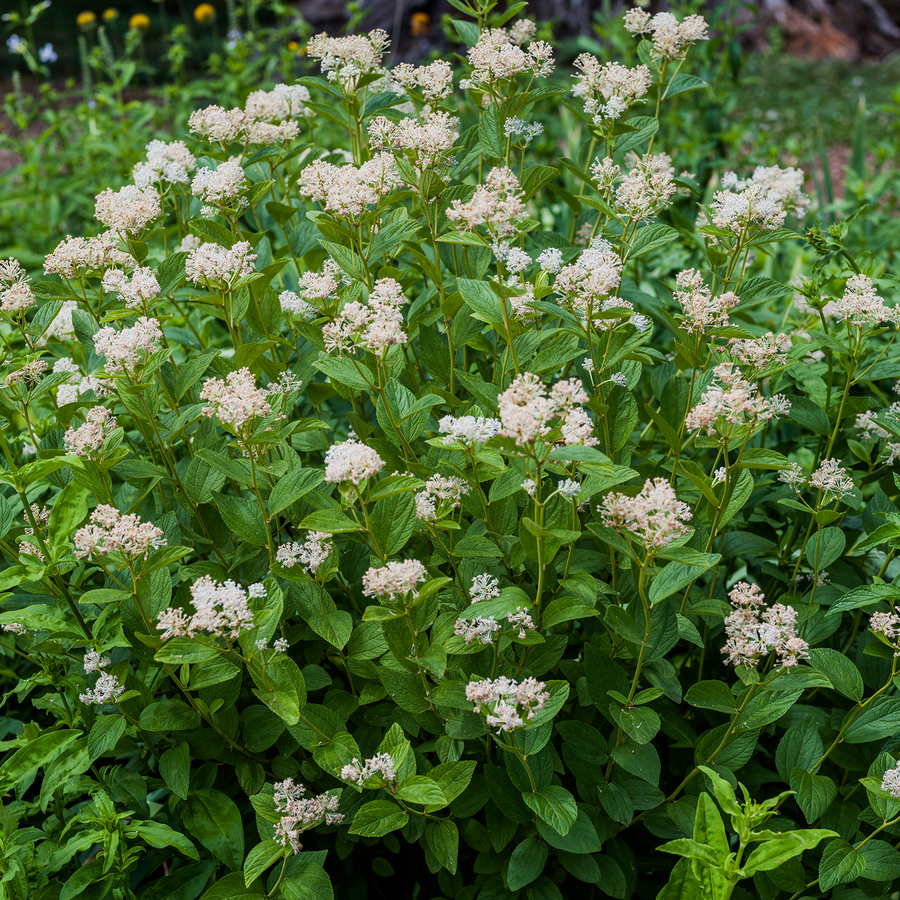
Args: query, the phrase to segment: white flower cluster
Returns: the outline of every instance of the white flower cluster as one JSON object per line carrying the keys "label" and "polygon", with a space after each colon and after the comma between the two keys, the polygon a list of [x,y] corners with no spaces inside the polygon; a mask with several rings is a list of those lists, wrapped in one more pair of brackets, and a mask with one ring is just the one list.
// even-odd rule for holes
{"label": "white flower cluster", "polygon": [[353,758],[350,764],[345,765],[339,772],[339,777],[343,780],[356,784],[361,787],[380,787],[396,780],[396,771],[392,757],[386,753],[380,753],[362,762],[357,758]]}
{"label": "white flower cluster", "polygon": [[137,163],[133,171],[133,179],[137,188],[147,188],[157,184],[188,184],[190,180],[190,173],[196,169],[197,163],[192,153],[182,141],[165,142],[153,139],[146,147],[147,155],[146,161]]}
{"label": "white flower cluster", "polygon": [[441,418],[438,424],[439,432],[445,435],[443,442],[445,446],[452,446],[455,442],[470,446],[476,443],[483,443],[499,433],[501,426],[500,420],[478,416],[468,416],[456,417],[448,415]]}
{"label": "white flower cluster", "polygon": [[714,379],[702,395],[700,402],[689,411],[684,424],[688,431],[706,430],[707,435],[711,437],[717,434],[724,435],[734,427],[748,426],[752,429],[776,417],[788,415],[791,403],[785,395],[763,396],[755,383],[745,380],[732,363],[723,363],[713,368]]}
{"label": "white flower cluster", "polygon": [[497,578],[487,573],[483,573],[473,577],[469,591],[470,601],[472,603],[482,602],[494,599],[500,596],[500,591],[499,582]]}
{"label": "white flower cluster", "polygon": [[485,225],[490,235],[496,239],[508,239],[517,232],[516,222],[525,216],[525,209],[519,180],[507,166],[492,168],[487,177],[485,184],[477,186],[471,200],[466,202],[455,198],[445,213],[449,220],[458,223],[467,230],[474,231],[479,225]]}
{"label": "white flower cluster", "polygon": [[[782,226],[788,213],[794,213],[798,218],[803,216],[809,208],[810,200],[802,191],[804,175],[800,169],[773,167],[758,167],[750,179],[741,180],[735,173],[726,173],[722,180],[723,190],[716,192],[710,208],[712,215],[711,224],[727,231],[739,238],[754,230],[775,230]],[[698,221],[702,224],[708,220],[702,212]]]}
{"label": "white flower cluster", "polygon": [[672,13],[662,12],[652,15],[639,7],[626,11],[624,18],[625,29],[633,34],[650,35],[651,55],[655,61],[684,59],[692,44],[700,40],[708,40],[708,26],[704,18],[698,15],[688,15],[680,22]]}
{"label": "white flower cluster", "polygon": [[66,451],[74,454],[80,457],[93,455],[101,450],[106,439],[118,425],[116,419],[105,407],[96,406],[87,411],[85,424],[77,428],[69,428],[65,433],[63,440]]}
{"label": "white flower cluster", "polygon": [[504,132],[508,138],[514,136],[519,138],[520,142],[523,146],[528,144],[536,137],[543,133],[544,127],[540,122],[528,123],[517,117],[508,117],[504,123]]}
{"label": "white flower cluster", "polygon": [[190,590],[194,613],[189,616],[181,609],[169,608],[159,613],[157,627],[163,640],[178,636],[194,637],[202,632],[219,637],[234,639],[245,629],[252,625],[253,615],[248,603],[248,597],[265,597],[265,587],[260,584],[251,585],[247,590],[231,580],[220,583],[205,575],[193,583]]}
{"label": "white flower cluster", "polygon": [[340,166],[320,160],[315,161],[301,170],[297,188],[301,195],[323,203],[325,209],[340,217],[356,219],[363,215],[399,184],[400,178],[394,158],[389,152],[380,152],[358,167],[350,163]]}
{"label": "white flower cluster", "polygon": [[[611,330],[618,324],[635,320],[628,312],[634,310],[633,304],[615,296],[620,286],[623,267],[620,257],[604,239],[595,239],[589,247],[582,251],[575,261],[559,270],[554,283],[554,290],[560,294],[562,304],[586,322],[591,322],[598,330]],[[598,317],[612,309],[623,310],[617,317]]]}
{"label": "white flower cluster", "polygon": [[651,550],[669,546],[675,539],[688,533],[689,528],[686,522],[692,518],[692,512],[688,504],[678,500],[674,490],[665,477],[646,481],[640,492],[635,496],[629,496],[623,493],[610,493],[598,509],[604,524],[617,530],[624,529],[638,536],[646,549]]}
{"label": "white flower cluster", "polygon": [[733,338],[729,340],[728,350],[732,357],[739,363],[755,370],[762,371],[774,365],[784,365],[786,361],[786,353],[791,349],[791,342],[789,336],[783,333],[775,334],[770,332],[757,338]]}
{"label": "white flower cluster", "polygon": [[595,125],[599,127],[618,119],[633,105],[647,95],[652,79],[650,71],[646,65],[629,68],[613,61],[603,64],[593,54],[581,53],[573,63],[578,72],[573,76],[576,80],[572,90],[573,95],[583,99],[585,113],[592,118]]}
{"label": "white flower cluster", "polygon": [[135,185],[126,185],[118,191],[108,189],[97,195],[95,205],[95,217],[104,225],[113,231],[125,233],[140,233],[162,213],[160,196],[156,188],[151,185],[142,188]]}
{"label": "white flower cluster", "polygon": [[593,423],[581,405],[589,400],[580,380],[575,378],[557,382],[548,392],[537,375],[526,371],[515,378],[508,389],[497,398],[501,425],[500,436],[513,438],[518,446],[530,445],[551,432],[551,422],[556,419],[565,444],[591,446],[599,442],[593,436]]}
{"label": "white flower cluster", "polygon": [[310,114],[306,104],[310,97],[308,89],[301,85],[278,84],[272,91],[254,91],[248,96],[244,110],[233,108],[229,110],[213,105],[194,112],[189,119],[189,130],[210,143],[217,143],[224,147],[237,142],[247,145],[271,146],[283,144],[299,136],[299,126],[295,118]]}
{"label": "white flower cluster", "polygon": [[402,561],[392,561],[381,567],[368,569],[363,578],[363,594],[368,597],[374,596],[391,599],[402,597],[408,594],[414,597],[418,596],[418,585],[426,580],[427,574],[425,567],[420,561],[411,559]]}
{"label": "white flower cluster", "polygon": [[93,559],[95,554],[103,556],[116,552],[131,558],[147,557],[152,549],[156,549],[166,545],[166,539],[161,529],[150,523],[141,521],[137,515],[122,515],[118,509],[109,505],[101,504],[93,511],[89,523],[76,531],[74,537],[75,555],[77,559]]}
{"label": "white flower cluster", "polygon": [[52,252],[45,257],[45,274],[59,274],[65,278],[81,278],[114,267],[127,267],[134,264],[134,260],[126,253],[120,249],[116,236],[107,232],[96,237],[87,238],[67,236]]}
{"label": "white flower cluster", "polygon": [[502,676],[494,681],[488,679],[470,682],[466,687],[466,697],[474,706],[474,712],[485,714],[488,726],[497,728],[498,732],[508,732],[524,726],[533,718],[537,711],[544,708],[550,697],[545,684],[533,678],[527,678],[520,682]]}
{"label": "white flower cluster", "polygon": [[374,476],[383,468],[384,462],[377,452],[358,441],[352,432],[347,440],[338,444],[331,445],[325,453],[325,481],[331,483],[350,482],[357,486],[363,481]]}
{"label": "white flower cluster", "polygon": [[532,41],[525,50],[520,44],[530,40],[533,33],[533,23],[529,23],[532,27],[521,27],[518,22],[508,32],[501,28],[482,30],[475,46],[468,51],[468,60],[472,70],[470,78],[460,83],[464,89],[476,89],[489,91],[499,82],[505,81],[527,72],[538,77],[545,77],[551,74],[555,67],[552,47],[546,41]]}
{"label": "white flower cluster", "polygon": [[850,325],[859,328],[869,328],[882,323],[900,323],[900,307],[887,307],[878,295],[871,278],[862,274],[855,274],[846,281],[844,293],[840,299],[828,304],[825,311],[828,315],[846,322]]}
{"label": "white flower cluster", "polygon": [[694,269],[689,269],[679,273],[676,277],[676,284],[678,288],[674,293],[674,297],[681,307],[684,315],[684,326],[688,334],[698,333],[702,334],[711,328],[717,328],[729,325],[729,312],[738,306],[740,301],[735,292],[728,291],[713,298],[710,288],[704,284],[702,273]]}
{"label": "white flower cluster", "polygon": [[191,192],[205,204],[200,213],[208,217],[220,213],[245,209],[249,204],[243,193],[248,185],[242,166],[240,157],[235,157],[219,163],[215,169],[199,168],[191,183]]}
{"label": "white flower cluster", "polygon": [[124,686],[112,673],[101,672],[93,688],[78,695],[79,699],[86,704],[99,704],[115,702],[124,691]]}
{"label": "white flower cluster", "polygon": [[336,319],[321,328],[325,347],[328,351],[336,351],[340,357],[345,350],[363,348],[381,358],[391,346],[408,343],[401,308],[407,302],[402,286],[394,278],[383,278],[376,281],[369,295],[367,305],[355,300],[346,304],[340,311]]}
{"label": "white flower cluster", "polygon": [[345,92],[352,93],[356,91],[358,82],[363,75],[382,72],[382,62],[384,54],[390,46],[390,37],[383,29],[375,29],[364,35],[351,35],[343,37],[332,37],[322,32],[310,39],[307,45],[307,54],[310,59],[319,59],[322,70],[329,81],[338,82]]}
{"label": "white flower cluster", "polygon": [[339,794],[324,794],[317,796],[305,796],[306,789],[304,785],[295,783],[293,779],[289,778],[274,785],[273,797],[275,809],[282,815],[275,826],[275,838],[285,847],[290,846],[296,855],[302,848],[299,838],[301,833],[323,822],[327,825],[340,824],[345,816],[337,812],[340,800]]}
{"label": "white flower cluster", "polygon": [[395,122],[385,117],[377,117],[369,121],[368,130],[371,146],[379,150],[387,149],[402,153],[418,173],[428,169],[448,169],[455,164],[455,158],[450,152],[457,135],[459,119],[444,111],[431,111],[421,122],[413,118],[405,118]]}
{"label": "white flower cluster", "polygon": [[109,293],[117,294],[128,308],[145,307],[150,301],[159,296],[160,286],[155,272],[148,267],[137,267],[132,273],[130,277],[123,271],[119,269],[109,269],[103,274],[102,281],[103,290]]}
{"label": "white flower cluster", "polygon": [[432,476],[426,481],[425,489],[415,495],[416,511],[416,519],[428,522],[433,522],[460,506],[460,498],[469,493],[469,487],[467,483],[457,476],[444,476],[436,474]]}
{"label": "white flower cluster", "polygon": [[328,558],[332,551],[331,534],[310,531],[304,543],[292,542],[280,545],[276,553],[276,561],[283,567],[289,569],[299,564],[308,574],[315,576],[319,568]]}
{"label": "white flower cluster", "polygon": [[391,79],[404,90],[408,92],[414,91],[421,94],[426,104],[433,105],[438,104],[449,96],[453,89],[453,72],[450,63],[445,60],[437,60],[430,64],[422,66],[414,66],[408,63],[402,63],[391,70]]}
{"label": "white flower cluster", "polygon": [[22,313],[37,302],[29,283],[30,279],[24,270],[16,259],[12,258],[0,262],[0,311],[16,315]]}
{"label": "white flower cluster", "polygon": [[725,619],[726,642],[722,650],[728,664],[756,669],[760,660],[771,653],[775,654],[778,665],[785,668],[797,666],[800,660],[808,658],[808,643],[796,634],[797,613],[793,608],[782,604],[775,604],[768,608],[764,606],[765,596],[757,585],[739,581],[728,595],[735,610]]}
{"label": "white flower cluster", "polygon": [[257,254],[250,252],[251,246],[247,241],[235,243],[231,248],[226,248],[214,243],[202,243],[198,246],[190,249],[186,261],[186,278],[196,284],[205,283],[209,286],[231,288],[239,278],[252,274]]}
{"label": "white flower cluster", "polygon": [[670,157],[666,153],[648,154],[641,157],[629,158],[634,166],[621,177],[621,168],[609,157],[595,160],[591,168],[591,173],[602,197],[624,216],[636,221],[648,220],[668,205],[676,189]]}
{"label": "white flower cluster", "polygon": [[205,417],[217,417],[220,423],[230,426],[236,431],[240,431],[257,416],[267,416],[272,412],[266,391],[256,386],[255,377],[247,367],[226,374],[225,380],[212,378],[206,380],[200,394],[200,399],[210,403],[201,410]]}
{"label": "white flower cluster", "polygon": [[117,331],[111,326],[105,326],[97,331],[93,339],[95,351],[106,358],[105,370],[110,374],[133,373],[146,357],[158,349],[163,336],[157,320],[153,318],[140,317],[133,326]]}
{"label": "white flower cluster", "polygon": [[[457,619],[454,628],[454,635],[463,637],[467,645],[476,640],[481,643],[487,645],[492,643],[495,635],[501,632],[502,627],[495,617],[489,616],[468,620],[461,618]],[[528,631],[534,631],[535,627],[532,617],[524,607],[518,607],[515,612],[506,616],[506,621],[511,628],[516,631],[519,639],[524,640]]]}
{"label": "white flower cluster", "polygon": [[53,373],[66,373],[69,377],[69,382],[60,384],[57,390],[57,403],[60,407],[69,403],[77,402],[83,394],[92,391],[97,398],[108,396],[114,392],[109,382],[94,375],[82,376],[79,366],[70,358],[64,357],[56,360],[53,366]]}

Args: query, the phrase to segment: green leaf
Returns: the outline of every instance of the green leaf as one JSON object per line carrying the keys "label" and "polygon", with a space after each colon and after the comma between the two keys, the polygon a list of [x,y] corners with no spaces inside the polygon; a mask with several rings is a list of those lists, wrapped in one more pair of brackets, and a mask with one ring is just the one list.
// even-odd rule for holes
{"label": "green leaf", "polygon": [[267,547],[267,536],[261,513],[257,502],[247,497],[237,497],[216,492],[212,492],[212,497],[218,510],[227,526],[237,537],[253,546],[260,547]]}
{"label": "green leaf", "polygon": [[49,545],[53,559],[58,559],[67,553],[71,537],[86,516],[88,508],[87,502],[88,490],[72,479],[62,490],[53,502],[48,525],[49,533]]}
{"label": "green leaf", "polygon": [[705,554],[707,560],[701,565],[688,565],[677,562],[672,562],[665,566],[651,581],[649,592],[649,600],[652,606],[683,588],[699,577],[721,559],[720,554]]}
{"label": "green leaf", "polygon": [[507,873],[507,885],[510,891],[516,891],[532,882],[542,873],[548,857],[548,849],[545,843],[534,838],[527,838],[518,844],[513,851],[509,861]]}
{"label": "green leaf", "polygon": [[[200,900],[258,900],[265,896],[264,889],[261,884],[249,888],[245,886],[243,872],[235,871],[218,878],[212,886],[201,895]],[[176,894],[171,900],[182,900]],[[164,900],[170,900],[167,896]]]}
{"label": "green leaf", "polygon": [[[844,741],[851,744],[860,743],[883,739],[893,735],[900,729],[900,698],[882,696],[874,699],[849,725],[844,735]],[[847,713],[846,720],[855,715],[858,708],[853,708]]]}
{"label": "green leaf", "polygon": [[653,224],[638,229],[629,246],[629,258],[636,258],[661,247],[671,244],[677,240],[679,236],[677,231],[668,225],[660,224]]}
{"label": "green leaf", "polygon": [[190,777],[190,751],[187,743],[183,741],[177,745],[167,750],[160,756],[159,767],[160,774],[166,784],[175,795],[183,799],[187,799]]}
{"label": "green leaf", "polygon": [[348,517],[336,511],[330,510],[318,510],[305,517],[299,528],[308,530],[334,534],[339,533],[346,533],[360,530],[360,525]]}
{"label": "green leaf", "polygon": [[[478,128],[479,141],[486,156],[499,159],[505,155],[506,140],[501,119],[500,105],[496,103],[490,103],[482,113]],[[477,27],[472,23],[465,23],[453,19],[454,24],[464,41],[475,35],[477,43]],[[468,34],[464,36],[460,30],[461,26],[467,30]]]}
{"label": "green leaf", "polygon": [[452,874],[456,873],[457,868],[459,837],[457,825],[451,818],[444,818],[437,822],[429,823],[425,831],[425,842],[440,864]]}
{"label": "green leaf", "polygon": [[894,819],[900,812],[900,800],[895,799],[881,788],[883,777],[886,772],[896,767],[897,762],[894,756],[889,753],[883,752],[872,762],[867,772],[867,777],[861,780],[862,785],[866,788],[868,799],[874,813],[883,820]]}
{"label": "green leaf", "polygon": [[88,736],[87,749],[92,760],[96,760],[114,748],[127,729],[128,723],[124,716],[119,714],[97,716]]}
{"label": "green leaf", "polygon": [[41,767],[50,763],[69,745],[79,738],[82,733],[72,730],[62,730],[51,732],[45,732],[30,740],[27,745],[17,750],[0,768],[0,778],[3,784],[11,787],[35,773]]}
{"label": "green leaf", "polygon": [[834,526],[820,529],[815,536],[810,539],[806,546],[806,560],[815,571],[821,571],[829,566],[840,557],[844,550],[846,543],[846,537],[840,528]]}
{"label": "green leaf", "polygon": [[446,800],[438,784],[427,776],[411,775],[400,783],[397,787],[397,796],[405,802],[440,807],[446,805]]}
{"label": "green leaf", "polygon": [[677,861],[667,884],[657,896],[655,900],[705,900],[702,893],[700,884],[693,872],[690,858],[684,858]]}
{"label": "green leaf", "polygon": [[334,900],[334,893],[330,878],[320,863],[301,857],[293,862],[289,869],[290,873],[282,883],[281,890],[285,900]]}
{"label": "green leaf", "polygon": [[791,788],[795,793],[795,798],[809,823],[818,819],[831,804],[837,793],[837,788],[833,780],[829,777],[810,773],[800,768],[794,768],[791,773],[790,784]]}
{"label": "green leaf", "polygon": [[664,94],[665,100],[681,93],[685,93],[698,90],[708,86],[706,82],[696,76],[684,73],[678,73],[671,81],[665,89]]}
{"label": "green leaf", "polygon": [[733,816],[737,816],[741,815],[741,808],[737,800],[734,788],[717,773],[712,769],[706,766],[699,766],[700,771],[704,774],[711,784],[717,800],[724,811],[728,814]]}
{"label": "green leaf", "polygon": [[551,846],[562,851],[575,854],[589,854],[598,852],[602,846],[596,830],[591,820],[583,810],[579,808],[577,819],[566,835],[562,835],[540,818],[537,823],[538,832],[545,841]]}
{"label": "green leaf", "polygon": [[828,608],[826,615],[832,615],[846,611],[864,608],[875,605],[884,600],[895,600],[900,599],[900,587],[892,584],[872,584],[864,585],[847,592]]}
{"label": "green leaf", "polygon": [[252,848],[248,854],[243,867],[245,885],[249,886],[279,859],[284,856],[285,848],[275,840],[265,840]]}
{"label": "green leaf", "polygon": [[847,842],[842,839],[837,839],[828,843],[825,848],[819,866],[819,889],[826,891],[838,885],[853,882],[863,874],[866,864],[865,858]]}
{"label": "green leaf", "polygon": [[863,697],[864,687],[862,676],[853,661],[843,654],[836,650],[827,648],[810,648],[809,653],[810,663],[815,670],[825,675],[836,690],[844,696],[854,701],[858,701]]}
{"label": "green leaf", "polygon": [[396,804],[388,800],[376,800],[365,804],[359,808],[354,818],[349,833],[356,834],[366,837],[381,837],[405,825],[408,814]]}
{"label": "green leaf", "polygon": [[859,852],[865,860],[865,868],[864,872],[865,878],[877,881],[891,881],[900,875],[900,852],[885,841],[877,840],[871,840],[860,847]]}
{"label": "green leaf", "polygon": [[244,834],[240,812],[234,801],[218,790],[210,789],[189,792],[184,812],[184,820],[189,833],[201,843],[214,857],[234,871],[241,870],[244,856]]}
{"label": "green leaf", "polygon": [[324,474],[320,469],[298,469],[290,472],[278,479],[272,491],[267,504],[268,511],[270,516],[281,512],[323,482]]}
{"label": "green leaf", "polygon": [[183,834],[162,823],[150,821],[133,822],[130,826],[126,826],[126,832],[136,825],[137,834],[151,846],[158,849],[166,847],[173,847],[179,850],[191,859],[198,860],[199,854],[192,842]]}
{"label": "green leaf", "polygon": [[633,707],[624,709],[617,709],[611,708],[610,713],[626,734],[639,744],[647,744],[654,738],[659,731],[661,723],[659,715],[654,710],[644,707]]}
{"label": "green leaf", "polygon": [[454,800],[468,787],[476,768],[477,763],[472,760],[450,761],[442,763],[432,769],[426,774],[435,781],[440,788],[444,798],[445,803],[450,803]]}
{"label": "green leaf", "polygon": [[574,799],[570,793],[560,786],[551,785],[536,792],[522,792],[522,798],[529,808],[561,835],[566,836],[576,820],[578,812]]}
{"label": "green leaf", "polygon": [[199,723],[199,715],[195,710],[182,700],[172,698],[154,702],[145,707],[142,711],[140,717],[140,727],[146,730],[164,733],[173,730],[191,730],[197,727]]}
{"label": "green leaf", "polygon": [[703,709],[709,709],[731,714],[736,711],[735,698],[731,691],[722,681],[702,681],[690,687],[684,696],[684,700],[691,705]]}
{"label": "green leaf", "polygon": [[286,655],[278,654],[271,661],[266,668],[265,680],[257,674],[255,669],[251,669],[251,673],[257,686],[253,693],[288,725],[294,725],[299,722],[300,710],[306,701],[307,690],[302,672],[294,661]]}
{"label": "green leaf", "polygon": [[[757,848],[751,852],[743,869],[744,877],[751,877],[757,872],[775,870],[787,860],[799,855],[806,850],[815,848],[822,839],[837,836],[835,832],[824,829],[801,829],[781,834],[764,842]],[[822,881],[822,866],[825,862],[824,854],[820,870],[820,887],[827,889]],[[825,848],[825,855],[834,843],[834,841]]]}

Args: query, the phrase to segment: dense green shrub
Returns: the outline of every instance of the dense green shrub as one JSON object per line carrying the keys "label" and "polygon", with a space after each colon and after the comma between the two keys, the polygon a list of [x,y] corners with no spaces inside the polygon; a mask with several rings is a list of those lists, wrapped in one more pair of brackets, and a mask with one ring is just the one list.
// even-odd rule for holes
{"label": "dense green shrub", "polygon": [[[182,140],[150,143],[126,187],[99,192],[93,209],[101,234],[65,238],[30,276],[13,258],[0,265],[3,345],[0,529],[4,677],[2,889],[9,898],[310,898],[382,896],[477,898],[774,898],[888,896],[900,874],[897,663],[900,617],[894,612],[900,519],[893,465],[899,455],[897,311],[879,296],[892,282],[879,258],[864,252],[865,219],[808,230],[808,258],[793,227],[809,210],[801,171],[773,166],[724,175],[714,190],[679,158],[685,115],[667,121],[668,107],[706,89],[690,65],[708,31],[702,18],[627,13],[639,65],[579,56],[572,90],[550,81],[554,51],[517,12],[462,4],[454,28],[470,49],[457,91],[449,62],[384,69],[385,34],[312,38],[307,53],[323,74],[247,95],[242,107],[195,110]],[[548,164],[555,148],[541,124],[566,117],[572,154]]]}

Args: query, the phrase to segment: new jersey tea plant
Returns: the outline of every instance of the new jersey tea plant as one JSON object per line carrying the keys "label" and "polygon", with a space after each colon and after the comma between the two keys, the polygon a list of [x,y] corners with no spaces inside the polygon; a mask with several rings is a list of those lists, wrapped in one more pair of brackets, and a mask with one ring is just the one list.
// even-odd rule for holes
{"label": "new jersey tea plant", "polygon": [[[322,74],[250,94],[243,108],[195,110],[183,140],[150,143],[128,186],[96,196],[99,236],[68,236],[31,272],[12,259],[0,266],[3,353],[0,521],[4,713],[1,724],[0,896],[14,900],[275,900],[384,897],[499,900],[598,897],[685,900],[889,897],[900,875],[900,740],[898,571],[900,419],[895,283],[876,256],[855,253],[854,219],[799,235],[809,207],[800,170],[764,166],[699,184],[659,127],[661,113],[706,87],[690,70],[692,46],[710,37],[703,17],[631,10],[624,17],[642,62],[633,68],[581,54],[569,89],[549,83],[555,51],[518,12],[453,0],[465,58],[385,68],[387,34],[313,37],[307,52]],[[578,124],[577,158],[559,158],[541,126],[564,106]]]}

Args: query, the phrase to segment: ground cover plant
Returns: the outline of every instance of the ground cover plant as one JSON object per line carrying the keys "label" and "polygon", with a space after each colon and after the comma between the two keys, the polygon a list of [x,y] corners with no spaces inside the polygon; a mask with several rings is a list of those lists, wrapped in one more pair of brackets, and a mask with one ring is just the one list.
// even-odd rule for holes
{"label": "ground cover plant", "polygon": [[[703,17],[629,10],[622,21],[637,60],[580,55],[568,85],[552,79],[555,53],[521,11],[459,2],[452,27],[468,52],[459,60],[385,66],[386,34],[314,35],[306,53],[317,74],[247,93],[239,107],[202,106],[171,140],[149,142],[126,184],[96,193],[96,232],[55,241],[40,265],[0,264],[3,351],[0,528],[4,686],[0,887],[9,898],[431,898],[848,898],[890,896],[900,875],[900,803],[897,574],[900,364],[889,252],[871,253],[871,210],[814,225],[801,170],[770,165],[720,172],[713,140],[681,159],[690,100],[706,91],[693,66],[713,45]],[[549,140],[552,119],[575,122],[567,140]]]}

